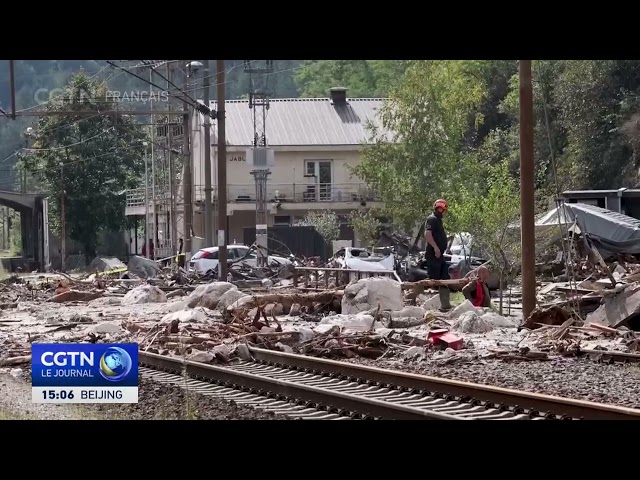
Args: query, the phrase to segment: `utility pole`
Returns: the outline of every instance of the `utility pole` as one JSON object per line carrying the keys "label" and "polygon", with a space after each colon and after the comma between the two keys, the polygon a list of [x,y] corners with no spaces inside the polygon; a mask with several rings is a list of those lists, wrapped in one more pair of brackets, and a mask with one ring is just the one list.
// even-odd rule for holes
{"label": "utility pole", "polygon": [[15,77],[14,60],[9,60],[10,80],[10,87],[11,109],[11,119],[14,120],[16,119],[16,108],[15,85]]}
{"label": "utility pole", "polygon": [[[192,219],[192,163],[190,147],[191,132],[190,129],[189,107],[185,102],[184,106],[183,125],[183,137],[184,167],[183,190],[184,216],[185,236],[184,240],[185,250],[185,266],[190,259],[192,246],[191,247]],[[185,75],[184,82],[183,91],[188,93],[188,79],[189,75]],[[188,74],[192,71],[189,65]]]}
{"label": "utility pole", "polygon": [[536,307],[535,247],[534,190],[534,122],[531,68],[531,60],[519,60],[519,117],[520,139],[521,219],[521,233],[522,255],[521,265],[522,273],[522,292],[523,318],[526,319]]}
{"label": "utility pole", "polygon": [[[157,220],[156,207],[156,194],[155,185],[156,183],[155,166],[155,120],[153,112],[153,100],[150,101],[151,121],[151,168],[152,190],[152,228],[151,243],[147,247],[148,249],[151,244],[154,244],[152,259],[155,260],[155,253],[158,246]],[[150,89],[152,93],[153,74],[154,69],[150,68]]]}
{"label": "utility pole", "polygon": [[[177,232],[176,209],[175,174],[175,170],[173,160],[172,151],[173,118],[170,113],[167,117],[167,139],[169,171],[170,203],[170,221],[171,225],[170,242],[172,254],[177,251]],[[166,66],[167,70],[167,92],[171,89],[173,67],[170,66],[170,62],[167,62]],[[170,98],[166,109],[171,113],[171,102]]]}
{"label": "utility pole", "polygon": [[[264,66],[257,66],[252,64],[252,60],[244,60],[244,72],[250,75],[251,90],[249,96],[249,106],[252,110],[254,131],[253,148],[248,152],[247,162],[254,167],[251,173],[254,177],[256,192],[256,231],[257,265],[262,268],[268,264],[267,200],[267,181],[270,174],[269,166],[273,163],[273,151],[267,147],[266,126],[266,117],[269,106],[269,99],[270,95],[267,89],[268,74],[273,72],[273,60],[265,60]],[[258,78],[254,78],[254,74],[258,74]],[[259,86],[258,81],[262,81]]]}
{"label": "utility pole", "polygon": [[218,247],[219,265],[218,272],[220,281],[227,281],[228,268],[227,261],[227,246],[226,237],[227,215],[227,196],[226,153],[225,112],[225,69],[224,60],[216,60],[217,73],[216,77],[217,89],[217,129],[218,135],[217,144],[218,194]]}
{"label": "utility pole", "polygon": [[[205,183],[204,187],[205,199],[205,207],[204,230],[205,246],[209,247],[213,246],[212,215],[212,186],[211,151],[211,141],[210,134],[211,124],[209,115],[204,115],[204,167]],[[203,103],[209,108],[210,97],[209,64],[209,60],[203,60]]]}
{"label": "utility pole", "polygon": [[144,226],[145,244],[145,257],[149,258],[150,254],[149,231],[149,198],[148,193],[149,189],[148,164],[147,146],[147,142],[143,142],[145,149],[145,154],[144,158],[145,164],[145,189],[144,193],[145,205],[145,222]]}
{"label": "utility pole", "polygon": [[61,188],[60,192],[61,204],[60,214],[61,230],[61,271],[65,273],[66,267],[66,226],[65,203],[65,195],[64,172],[64,163],[60,161],[61,181]]}

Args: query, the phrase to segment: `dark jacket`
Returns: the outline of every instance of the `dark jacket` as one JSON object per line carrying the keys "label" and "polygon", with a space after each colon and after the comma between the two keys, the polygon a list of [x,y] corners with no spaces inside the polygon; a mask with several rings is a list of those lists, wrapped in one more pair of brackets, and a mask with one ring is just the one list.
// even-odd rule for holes
{"label": "dark jacket", "polygon": [[[429,215],[425,222],[425,233],[431,231],[435,242],[441,252],[441,256],[447,250],[448,240],[446,232],[443,225],[442,214],[436,211]],[[426,258],[435,258],[435,253],[433,247],[427,243],[425,254]]]}
{"label": "dark jacket", "polygon": [[[466,299],[473,303],[477,295],[477,285],[478,281],[474,280],[467,284],[462,290],[462,292]],[[487,284],[483,282],[483,291],[484,295],[482,304],[479,306],[486,308],[491,307],[491,299],[489,290]]]}

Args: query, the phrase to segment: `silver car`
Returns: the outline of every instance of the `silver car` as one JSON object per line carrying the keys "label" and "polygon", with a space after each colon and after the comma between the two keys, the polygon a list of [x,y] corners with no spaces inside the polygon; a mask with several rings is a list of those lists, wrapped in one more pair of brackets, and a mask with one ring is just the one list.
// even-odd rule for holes
{"label": "silver car", "polygon": [[[189,271],[196,272],[200,274],[206,274],[208,271],[217,269],[218,264],[218,246],[201,249],[191,258],[189,265]],[[257,253],[244,245],[233,244],[227,246],[227,251],[228,261],[232,262],[240,259],[244,257],[243,262],[252,267],[257,267]],[[292,264],[290,260],[283,257],[270,255],[268,258],[269,265],[277,264],[282,265]]]}

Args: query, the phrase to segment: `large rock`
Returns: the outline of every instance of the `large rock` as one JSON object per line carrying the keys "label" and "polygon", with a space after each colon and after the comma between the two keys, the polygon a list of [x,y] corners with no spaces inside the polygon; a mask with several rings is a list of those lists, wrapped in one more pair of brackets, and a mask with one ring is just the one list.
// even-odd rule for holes
{"label": "large rock", "polygon": [[236,286],[227,282],[213,282],[205,285],[200,285],[192,292],[187,301],[187,306],[190,308],[194,308],[200,306],[208,308],[212,310],[216,308],[222,296],[231,289],[237,290]]}
{"label": "large rock", "polygon": [[460,318],[464,314],[468,312],[472,312],[479,316],[483,315],[485,312],[482,308],[474,307],[472,303],[468,300],[465,301],[453,309],[449,314],[449,318],[454,319]]}
{"label": "large rock", "polygon": [[93,273],[98,272],[105,272],[120,269],[127,269],[127,266],[116,257],[95,257],[88,267],[88,271]]}
{"label": "large rock", "polygon": [[238,288],[233,288],[228,290],[219,298],[217,306],[218,310],[223,311],[228,307],[241,298],[245,296],[245,294],[237,289]]}
{"label": "large rock", "polygon": [[380,304],[381,311],[397,311],[403,309],[403,300],[401,286],[399,282],[383,277],[362,279],[346,287],[344,293],[342,300],[342,314],[347,315],[371,310]]}
{"label": "large rock", "polygon": [[157,263],[153,260],[138,256],[134,256],[129,260],[128,267],[129,272],[141,278],[147,279],[148,278],[155,278],[161,271],[161,270]]}
{"label": "large rock", "polygon": [[493,330],[493,325],[473,311],[466,311],[460,315],[453,325],[454,329],[462,333],[485,333]]}
{"label": "large rock", "polygon": [[166,294],[162,290],[155,286],[149,285],[144,285],[133,289],[126,294],[122,300],[122,305],[129,305],[151,303],[162,303],[167,302]]}

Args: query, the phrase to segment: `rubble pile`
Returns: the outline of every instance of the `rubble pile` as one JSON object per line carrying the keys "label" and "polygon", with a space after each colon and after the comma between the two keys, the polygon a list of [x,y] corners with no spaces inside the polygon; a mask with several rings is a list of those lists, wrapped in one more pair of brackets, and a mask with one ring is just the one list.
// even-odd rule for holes
{"label": "rubble pile", "polygon": [[[432,361],[449,363],[460,359],[481,358],[532,361],[558,356],[580,355],[585,348],[634,353],[639,348],[635,330],[640,328],[640,265],[621,259],[606,267],[574,263],[580,281],[553,274],[552,282],[541,282],[538,291],[538,308],[526,319],[519,318],[518,287],[505,291],[503,315],[499,316],[496,297],[491,308],[477,308],[465,299],[449,312],[441,312],[437,288],[445,284],[455,291],[468,283],[468,278],[439,281],[424,279],[413,282],[400,282],[391,275],[358,279],[359,275],[345,260],[376,263],[379,257],[355,256],[354,250],[344,254],[342,264],[334,258],[322,269],[319,259],[292,260],[290,264],[273,263],[266,268],[256,268],[241,259],[232,263],[227,283],[215,280],[216,272],[200,275],[175,265],[165,266],[142,257],[132,257],[127,267],[115,259],[96,259],[84,275],[49,274],[14,276],[0,283],[0,367],[14,367],[28,362],[31,341],[107,342],[138,342],[141,350],[166,355],[179,355],[200,362],[230,362],[250,355],[250,346],[331,358],[395,358],[405,362]],[[299,276],[305,276],[304,287],[297,282]],[[405,255],[415,254],[407,247]]]}

